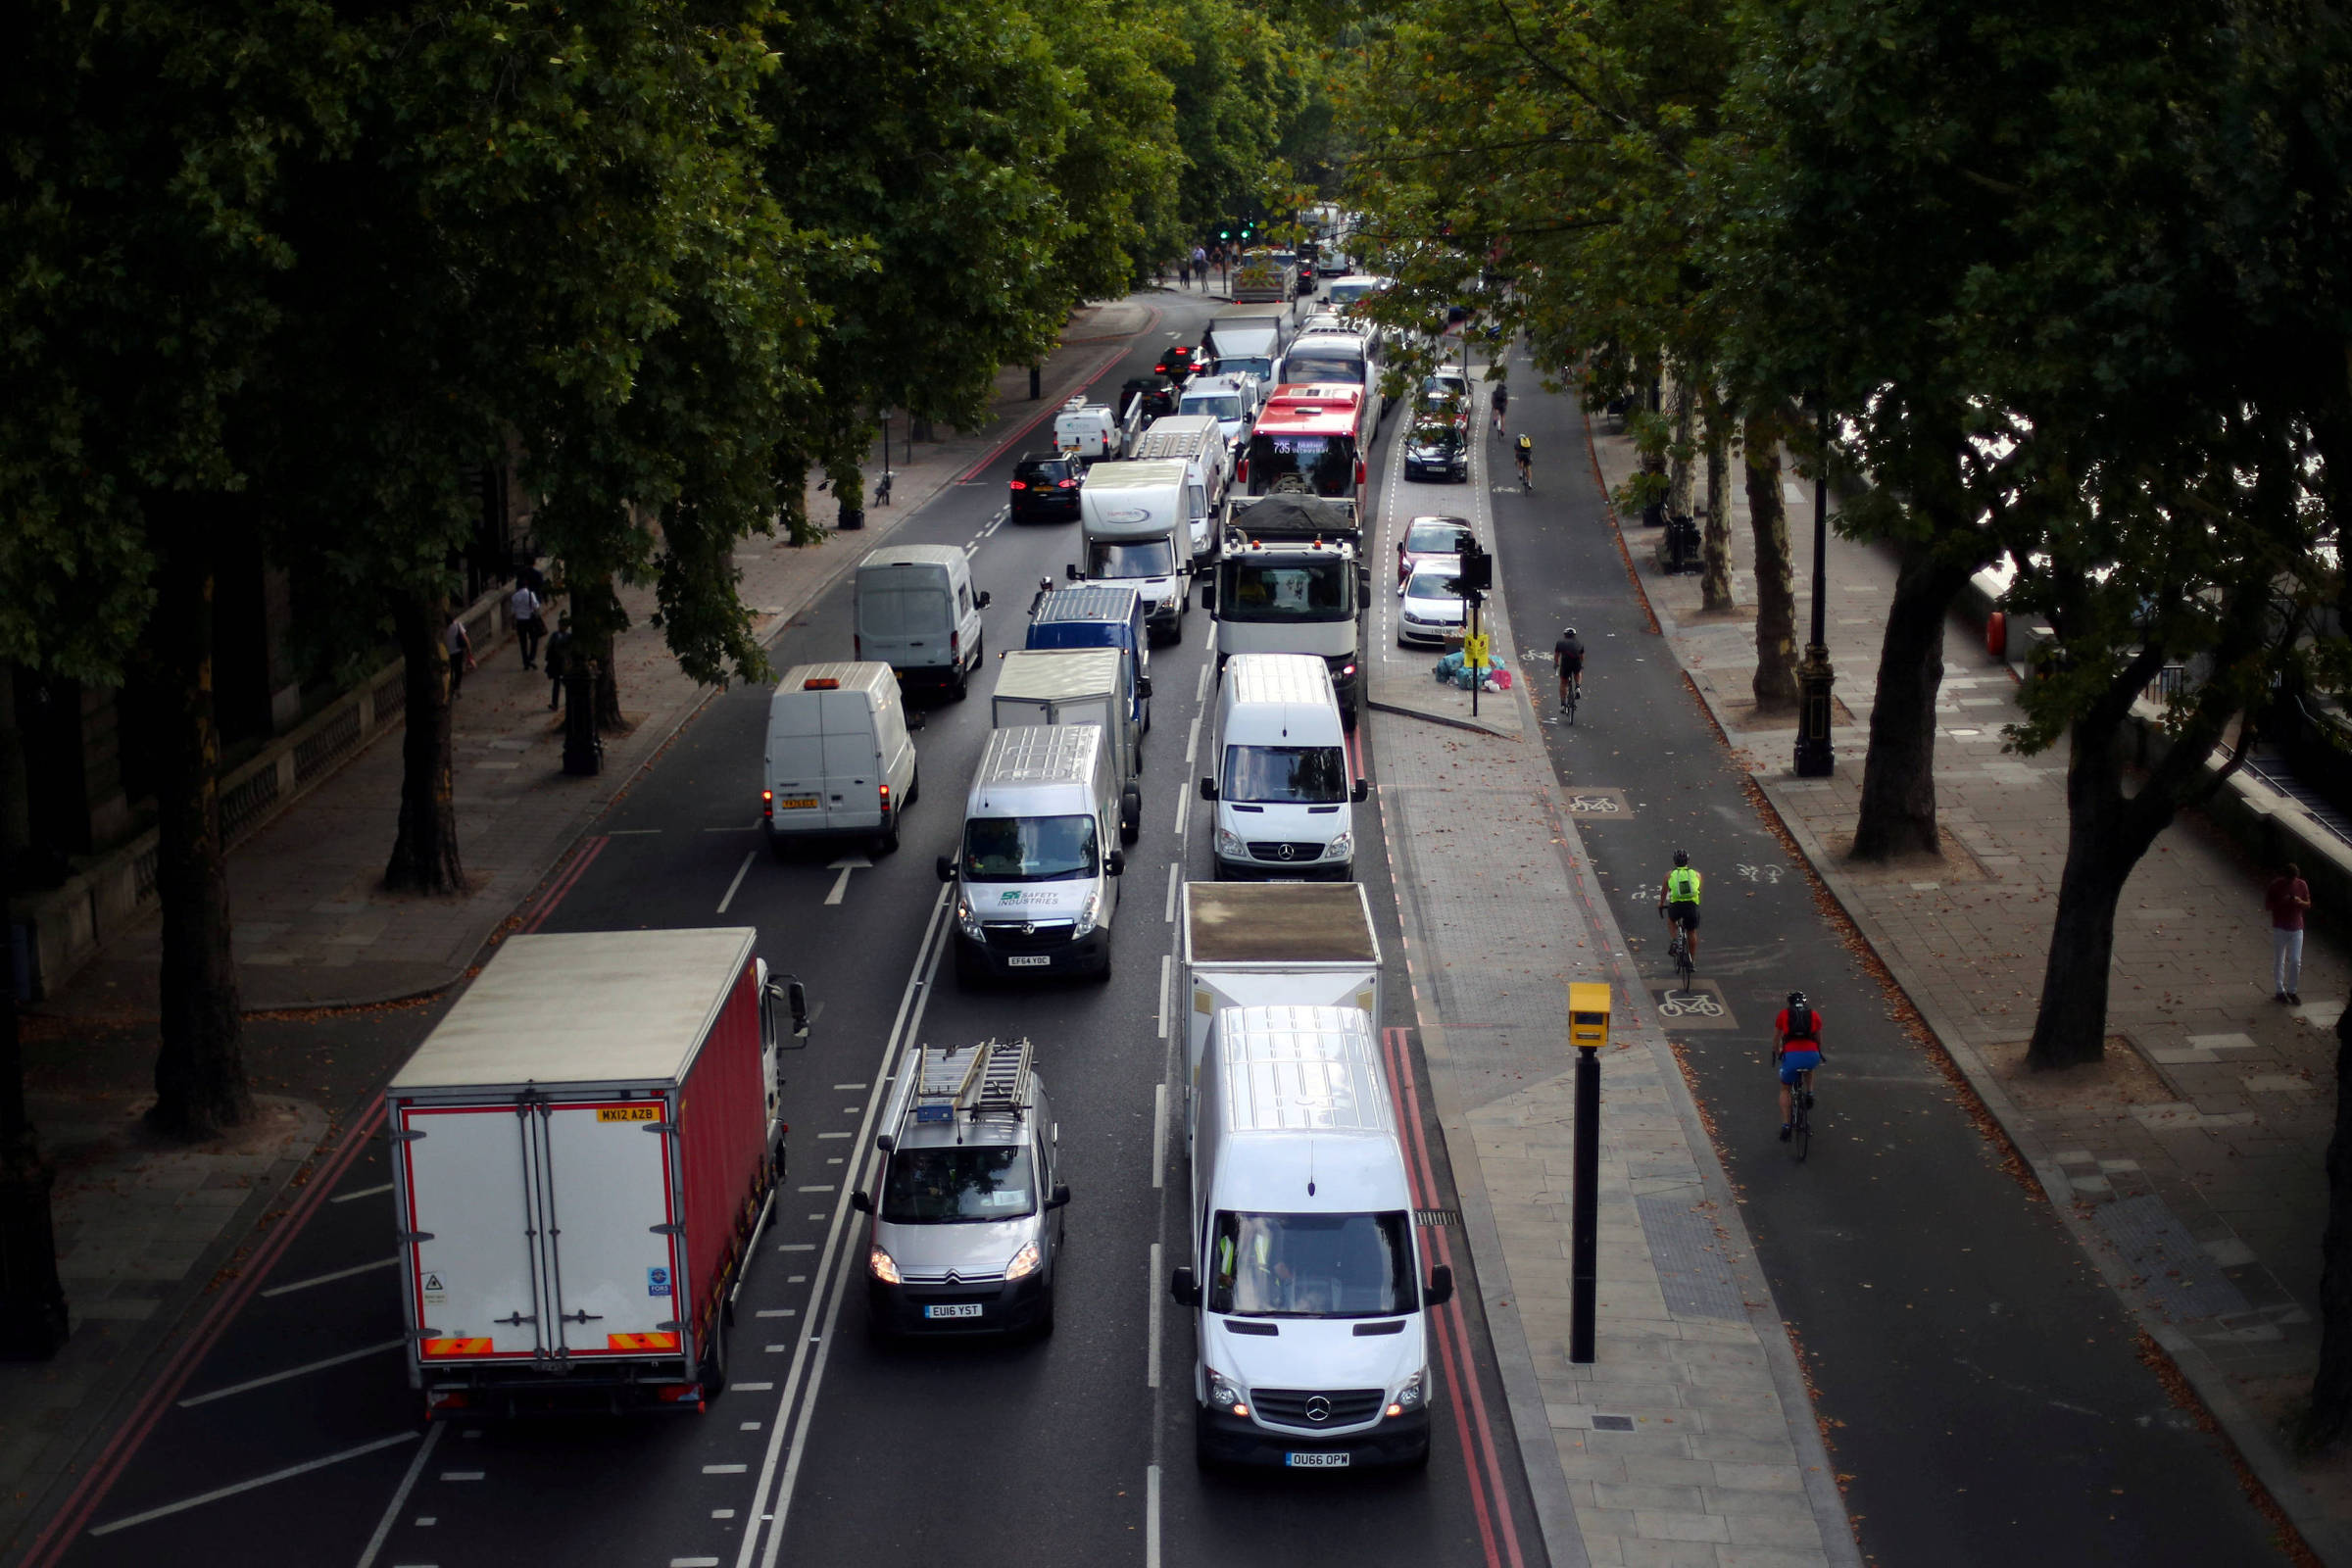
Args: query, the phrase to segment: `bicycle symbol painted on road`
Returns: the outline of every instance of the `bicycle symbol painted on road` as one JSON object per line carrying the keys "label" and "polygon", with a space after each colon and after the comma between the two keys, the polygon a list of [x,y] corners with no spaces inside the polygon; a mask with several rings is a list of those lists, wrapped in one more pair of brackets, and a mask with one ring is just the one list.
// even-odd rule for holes
{"label": "bicycle symbol painted on road", "polygon": [[1580,796],[1571,797],[1568,808],[1574,813],[1613,814],[1625,809],[1619,800],[1608,796]]}
{"label": "bicycle symbol painted on road", "polygon": [[1720,1002],[1705,993],[1681,991],[1670,989],[1660,992],[1657,1007],[1660,1016],[1665,1018],[1697,1017],[1720,1017],[1726,1011]]}
{"label": "bicycle symbol painted on road", "polygon": [[1784,875],[1786,868],[1779,866],[1759,866],[1748,864],[1740,864],[1735,867],[1737,873],[1741,879],[1766,885],[1777,885]]}

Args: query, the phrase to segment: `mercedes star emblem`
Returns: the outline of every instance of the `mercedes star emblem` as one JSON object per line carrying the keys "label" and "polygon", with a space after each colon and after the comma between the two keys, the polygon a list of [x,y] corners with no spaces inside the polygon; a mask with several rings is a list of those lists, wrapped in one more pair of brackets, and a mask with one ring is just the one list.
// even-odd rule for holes
{"label": "mercedes star emblem", "polygon": [[1278,858],[1287,861],[1295,858],[1295,846],[1289,843],[1283,843],[1278,850]]}
{"label": "mercedes star emblem", "polygon": [[1305,1403],[1304,1410],[1309,1421],[1320,1423],[1328,1420],[1331,1414],[1331,1403],[1325,1396],[1317,1395],[1309,1397]]}

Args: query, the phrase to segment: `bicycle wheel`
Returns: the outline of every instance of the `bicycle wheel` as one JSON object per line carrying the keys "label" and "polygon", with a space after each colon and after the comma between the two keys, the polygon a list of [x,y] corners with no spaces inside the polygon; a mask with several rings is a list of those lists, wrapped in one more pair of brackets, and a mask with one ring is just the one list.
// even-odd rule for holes
{"label": "bicycle wheel", "polygon": [[1791,1155],[1796,1162],[1804,1162],[1809,1152],[1811,1134],[1809,1077],[1806,1082],[1796,1086],[1792,1098],[1793,1129],[1791,1139]]}
{"label": "bicycle wheel", "polygon": [[1675,956],[1680,989],[1686,991],[1690,990],[1694,976],[1694,967],[1690,952],[1688,935],[1686,931],[1676,944]]}

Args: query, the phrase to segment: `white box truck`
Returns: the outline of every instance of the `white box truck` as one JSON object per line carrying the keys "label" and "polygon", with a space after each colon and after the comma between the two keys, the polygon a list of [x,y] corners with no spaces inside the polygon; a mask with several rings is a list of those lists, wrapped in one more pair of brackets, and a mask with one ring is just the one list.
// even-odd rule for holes
{"label": "white box truck", "polygon": [[1187,1134],[1208,1038],[1217,1014],[1228,1008],[1273,1004],[1348,1006],[1364,1012],[1377,1042],[1381,1025],[1380,987],[1381,954],[1367,896],[1361,884],[1187,882],[1180,892],[1181,1004],[1186,1008]]}
{"label": "white box truck", "polygon": [[784,1169],[785,1129],[777,1113],[777,1010],[790,1006],[795,1038],[805,1038],[806,1000],[768,982],[752,928],[527,935],[510,938],[392,1081],[386,1094],[410,1380],[431,1414],[460,1409],[701,1407],[725,1386],[729,1307]]}
{"label": "white box truck", "polygon": [[1144,600],[1148,634],[1165,641],[1180,638],[1189,602],[1193,516],[1208,517],[1210,504],[1204,481],[1195,478],[1187,462],[1173,458],[1151,461],[1111,461],[1095,464],[1079,496],[1084,561],[1065,565],[1067,581],[1134,588]]}
{"label": "white box truck", "polygon": [[1127,686],[1131,678],[1126,658],[1120,650],[1102,648],[1078,650],[1018,650],[1001,656],[997,685],[992,696],[992,726],[1091,724],[1100,727],[1112,741],[1110,748],[1118,784],[1121,841],[1131,846],[1140,835],[1141,790],[1140,744],[1121,744],[1118,738],[1127,735],[1133,705]]}

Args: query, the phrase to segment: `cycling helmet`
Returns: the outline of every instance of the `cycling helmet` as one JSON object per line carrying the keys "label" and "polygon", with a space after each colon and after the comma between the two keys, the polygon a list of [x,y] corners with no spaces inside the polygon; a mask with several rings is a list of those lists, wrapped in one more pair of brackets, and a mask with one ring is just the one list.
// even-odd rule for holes
{"label": "cycling helmet", "polygon": [[1805,994],[1800,991],[1793,991],[1788,995],[1788,1006],[1792,1009],[1807,1006],[1808,1004]]}
{"label": "cycling helmet", "polygon": [[1689,865],[1689,857],[1686,851],[1678,849],[1674,852],[1673,862],[1678,867],[1683,867]]}
{"label": "cycling helmet", "polygon": [[1564,629],[1563,636],[1566,638],[1575,638],[1578,634],[1576,628],[1570,626]]}

